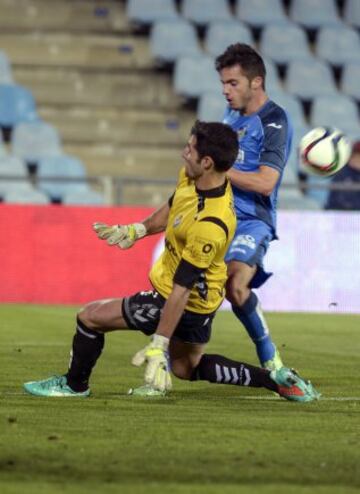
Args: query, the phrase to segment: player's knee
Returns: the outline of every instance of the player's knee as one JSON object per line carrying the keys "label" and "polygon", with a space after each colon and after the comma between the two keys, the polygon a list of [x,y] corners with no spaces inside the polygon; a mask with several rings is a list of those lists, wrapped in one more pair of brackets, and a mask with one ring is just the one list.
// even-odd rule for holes
{"label": "player's knee", "polygon": [[236,277],[232,277],[228,279],[226,286],[226,297],[231,304],[238,306],[242,306],[248,298],[250,293],[250,289],[246,286],[242,285],[237,279]]}
{"label": "player's knee", "polygon": [[98,304],[94,303],[89,303],[79,310],[77,316],[78,318],[87,328],[95,330],[100,328],[101,326],[99,319],[98,321],[97,312]]}
{"label": "player's knee", "polygon": [[193,370],[192,367],[188,361],[187,361],[179,359],[176,360],[171,362],[171,370],[174,375],[175,376],[180,379],[185,380],[190,380],[191,375]]}

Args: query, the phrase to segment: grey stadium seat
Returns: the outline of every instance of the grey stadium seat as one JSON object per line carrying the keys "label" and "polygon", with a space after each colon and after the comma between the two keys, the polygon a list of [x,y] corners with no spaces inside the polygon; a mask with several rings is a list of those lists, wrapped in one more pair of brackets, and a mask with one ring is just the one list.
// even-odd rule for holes
{"label": "grey stadium seat", "polygon": [[335,0],[297,0],[290,3],[290,18],[295,22],[300,24],[309,29],[316,29],[322,26],[334,25],[340,23],[341,21],[336,8],[336,4]]}
{"label": "grey stadium seat", "polygon": [[342,65],[347,62],[356,61],[360,61],[360,41],[359,32],[344,25],[342,26],[327,26],[320,29],[318,33],[316,45],[316,53],[318,57],[334,65]]}
{"label": "grey stadium seat", "polygon": [[354,98],[358,101],[360,101],[360,62],[352,62],[344,65],[342,74],[340,87],[341,87],[342,92]]}
{"label": "grey stadium seat", "polygon": [[199,55],[201,51],[196,32],[194,26],[187,21],[183,20],[161,21],[154,24],[150,36],[150,50],[153,57],[160,63],[174,63],[180,56],[189,55]]}
{"label": "grey stadium seat", "polygon": [[29,183],[28,178],[28,174],[27,169],[23,161],[19,158],[11,155],[7,155],[0,158],[0,196],[2,197],[8,192],[12,190],[22,189],[26,188]]}
{"label": "grey stadium seat", "polygon": [[28,122],[23,122],[16,126],[14,129],[12,137],[12,150],[13,154],[23,159],[27,162],[36,162],[41,158],[45,156],[52,156],[61,154],[61,141],[57,130],[51,125],[45,122],[38,120],[40,121]]}
{"label": "grey stadium seat", "polygon": [[360,124],[357,105],[352,99],[340,93],[335,98],[331,96],[318,96],[313,101],[310,122],[312,126],[331,126],[339,128],[345,132],[357,130],[360,136]]}
{"label": "grey stadium seat", "polygon": [[255,27],[261,27],[271,22],[282,21],[286,21],[286,17],[282,2],[281,0],[237,0],[235,10],[235,14],[238,19]]}
{"label": "grey stadium seat", "polygon": [[176,61],[174,76],[174,88],[176,93],[187,98],[197,98],[207,91],[214,91],[218,90],[221,94],[221,85],[218,74],[214,66],[214,60],[211,56],[203,55],[198,57],[182,57]]}
{"label": "grey stadium seat", "polygon": [[335,84],[333,76],[329,67],[322,61],[315,59],[308,59],[306,60],[294,61],[289,63],[287,72],[286,83],[286,87],[287,91],[304,100],[310,100],[319,95],[337,94],[337,90]]}
{"label": "grey stadium seat", "polygon": [[252,45],[253,43],[252,35],[250,29],[244,24],[238,21],[232,20],[228,21],[217,21],[211,22],[208,26],[205,38],[204,48],[207,53],[214,57],[216,57],[222,53],[229,45],[240,42]]}
{"label": "grey stadium seat", "polygon": [[198,103],[197,110],[197,118],[204,121],[222,121],[225,111],[226,105],[226,101],[220,90],[215,92],[206,92],[200,96]]}
{"label": "grey stadium seat", "polygon": [[5,52],[1,51],[0,52],[0,84],[9,84],[13,83],[13,79],[11,66],[8,58]]}
{"label": "grey stadium seat", "polygon": [[176,9],[174,0],[128,0],[127,4],[126,13],[130,21],[134,23],[148,25],[160,20],[178,19],[178,14]]}
{"label": "grey stadium seat", "polygon": [[278,64],[286,64],[291,61],[305,59],[311,57],[306,35],[303,29],[296,25],[290,22],[288,23],[272,23],[265,26],[262,32],[260,44],[260,50],[262,55],[269,58]]}
{"label": "grey stadium seat", "polygon": [[24,188],[14,189],[6,193],[3,198],[5,203],[20,204],[34,204],[41,205],[49,204],[50,200],[48,196],[44,193],[36,189],[29,183],[28,187]]}
{"label": "grey stadium seat", "polygon": [[104,205],[105,201],[103,195],[89,188],[88,190],[80,191],[74,191],[66,192],[63,197],[62,203],[68,205],[84,205],[82,206],[91,205]]}
{"label": "grey stadium seat", "polygon": [[306,125],[305,115],[304,114],[302,105],[298,99],[294,96],[284,91],[276,93],[276,92],[271,93],[271,99],[276,103],[286,110],[290,117],[294,127],[300,127]]}
{"label": "grey stadium seat", "polygon": [[232,18],[227,0],[183,0],[181,10],[183,17],[196,24],[202,26],[206,25],[210,22],[216,20],[227,20]]}
{"label": "grey stadium seat", "polygon": [[359,0],[346,0],[344,10],[344,18],[346,22],[358,28],[360,28],[360,4]]}

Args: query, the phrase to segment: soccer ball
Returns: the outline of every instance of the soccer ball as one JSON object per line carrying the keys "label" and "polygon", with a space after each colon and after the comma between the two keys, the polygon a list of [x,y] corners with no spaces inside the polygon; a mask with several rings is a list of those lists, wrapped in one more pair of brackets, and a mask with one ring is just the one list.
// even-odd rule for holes
{"label": "soccer ball", "polygon": [[300,141],[299,150],[300,163],[303,170],[315,175],[325,177],[331,176],[341,170],[349,160],[351,152],[351,145],[348,139],[338,128],[318,127],[313,129],[303,136]]}

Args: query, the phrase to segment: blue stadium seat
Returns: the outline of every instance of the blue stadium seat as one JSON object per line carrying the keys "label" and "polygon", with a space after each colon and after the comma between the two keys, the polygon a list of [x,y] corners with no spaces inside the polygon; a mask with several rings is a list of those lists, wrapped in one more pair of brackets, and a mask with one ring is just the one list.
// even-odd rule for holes
{"label": "blue stadium seat", "polygon": [[288,65],[286,81],[286,88],[288,92],[304,100],[310,100],[319,95],[337,94],[337,90],[335,84],[333,76],[329,67],[322,61],[315,59],[308,59],[306,60],[294,61],[289,63]]}
{"label": "blue stadium seat", "polygon": [[286,15],[281,0],[237,0],[235,10],[235,14],[238,19],[255,27],[261,27],[271,22],[286,21]]}
{"label": "blue stadium seat", "polygon": [[68,205],[105,205],[105,200],[103,195],[91,189],[87,190],[81,191],[74,191],[66,192],[63,198],[62,203]]}
{"label": "blue stadium seat", "polygon": [[[86,181],[86,170],[82,162],[73,156],[63,155],[49,157],[45,157],[39,160],[37,175],[39,179],[39,189],[48,194],[51,199],[57,201],[61,201],[66,193],[81,193],[89,191],[89,187]],[[72,181],[66,179],[82,179],[79,181]],[[64,180],[58,180],[55,178],[64,178]]]}
{"label": "blue stadium seat", "polygon": [[215,21],[210,23],[207,29],[204,47],[206,52],[215,58],[226,50],[225,49],[230,45],[239,42],[251,45],[253,44],[252,34],[249,28],[244,24],[238,21],[232,20],[228,21]]}
{"label": "blue stadium seat", "polygon": [[212,21],[219,20],[227,20],[232,18],[227,0],[182,0],[182,13],[183,17],[200,26],[204,26]]}
{"label": "blue stadium seat", "polygon": [[13,83],[13,80],[11,66],[8,58],[5,52],[1,51],[0,52],[0,84],[9,84]]}
{"label": "blue stadium seat", "polygon": [[331,96],[317,96],[313,101],[310,120],[311,126],[329,126],[336,127],[344,131],[344,132],[358,130],[360,135],[360,124],[357,106],[353,100],[344,94],[339,93],[335,98]]}
{"label": "blue stadium seat", "polygon": [[262,55],[269,58],[278,64],[286,64],[293,60],[299,60],[309,58],[311,55],[308,44],[306,35],[303,29],[296,25],[290,22],[288,23],[281,23],[269,24],[264,27],[261,37],[260,48]]}
{"label": "blue stadium seat", "polygon": [[177,60],[174,73],[174,88],[176,93],[187,98],[197,98],[207,91],[212,91],[221,93],[221,85],[219,77],[214,65],[214,60],[212,57],[205,55],[195,57],[182,57]]}
{"label": "blue stadium seat", "polygon": [[302,105],[298,99],[294,96],[284,91],[279,92],[272,92],[270,96],[273,101],[281,106],[285,110],[286,110],[290,117],[294,127],[299,127],[306,126],[306,122],[304,113]]}
{"label": "blue stadium seat", "polygon": [[264,57],[264,61],[266,69],[266,80],[265,84],[266,88],[266,91],[270,96],[275,93],[279,93],[283,91],[282,84],[278,75],[277,69],[273,61]]}
{"label": "blue stadium seat", "polygon": [[5,203],[20,204],[32,204],[41,205],[49,204],[50,200],[48,196],[44,193],[36,189],[29,183],[28,186],[17,189],[11,190],[5,193],[3,199]]}
{"label": "blue stadium seat", "polygon": [[278,197],[278,209],[283,210],[321,210],[321,205],[317,201],[309,197],[304,196],[299,190],[291,188],[280,187]]}
{"label": "blue stadium seat", "polygon": [[291,2],[289,16],[293,21],[302,25],[308,29],[316,29],[323,26],[327,26],[337,24],[341,22],[341,20],[338,14],[335,0],[298,0]]}
{"label": "blue stadium seat", "polygon": [[148,25],[161,20],[178,19],[178,14],[176,9],[174,0],[128,0],[126,10],[126,14],[130,21],[134,23]]}
{"label": "blue stadium seat", "polygon": [[56,129],[51,125],[45,122],[39,120],[32,122],[23,122],[16,126],[14,129],[12,137],[12,150],[13,154],[21,158],[28,163],[37,163],[39,159],[45,156],[52,156],[61,154],[61,144],[60,137]]}
{"label": "blue stadium seat", "polygon": [[356,28],[360,28],[360,4],[359,0],[346,0],[344,10],[344,20],[348,23],[356,27]]}
{"label": "blue stadium seat", "polygon": [[194,26],[187,21],[183,20],[157,21],[153,26],[150,37],[150,49],[153,57],[160,63],[174,63],[179,56],[189,55],[199,55],[201,52],[196,32]]}
{"label": "blue stadium seat", "polygon": [[32,94],[28,89],[17,84],[0,84],[0,125],[3,127],[12,127],[17,124],[24,121],[34,121],[37,117],[35,101]]}
{"label": "blue stadium seat", "polygon": [[360,102],[360,62],[352,62],[344,65],[342,74],[340,87],[342,92],[354,98]]}
{"label": "blue stadium seat", "polygon": [[321,177],[317,177],[309,174],[307,178],[307,183],[310,187],[306,192],[306,197],[307,197],[317,202],[322,209],[324,208],[327,202],[329,194],[329,190],[323,186],[331,180]]}
{"label": "blue stadium seat", "polygon": [[21,159],[14,156],[8,155],[0,158],[0,196],[3,197],[5,193],[14,189],[22,189],[29,183],[28,178],[28,174],[27,169],[25,165]]}
{"label": "blue stadium seat", "polygon": [[226,105],[226,101],[219,87],[219,90],[215,92],[206,92],[201,95],[198,102],[197,111],[197,118],[203,121],[222,121],[225,111]]}
{"label": "blue stadium seat", "polygon": [[344,25],[342,26],[327,26],[320,29],[318,33],[316,45],[316,55],[331,64],[340,66],[347,62],[356,61],[360,61],[360,38],[358,32]]}

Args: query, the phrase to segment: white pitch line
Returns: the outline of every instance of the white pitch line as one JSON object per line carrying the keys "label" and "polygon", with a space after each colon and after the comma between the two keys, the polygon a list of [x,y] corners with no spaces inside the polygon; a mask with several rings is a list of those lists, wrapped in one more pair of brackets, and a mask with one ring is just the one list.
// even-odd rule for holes
{"label": "white pitch line", "polygon": [[[256,401],[279,401],[281,397],[271,396],[239,396],[239,400]],[[333,401],[337,402],[356,401],[360,401],[360,397],[321,397],[319,401]],[[0,393],[0,397],[15,396],[29,396],[29,394],[25,392],[5,392]],[[128,396],[125,394],[120,393],[117,396],[117,398]],[[101,399],[105,399],[105,396],[98,396],[97,398]]]}

